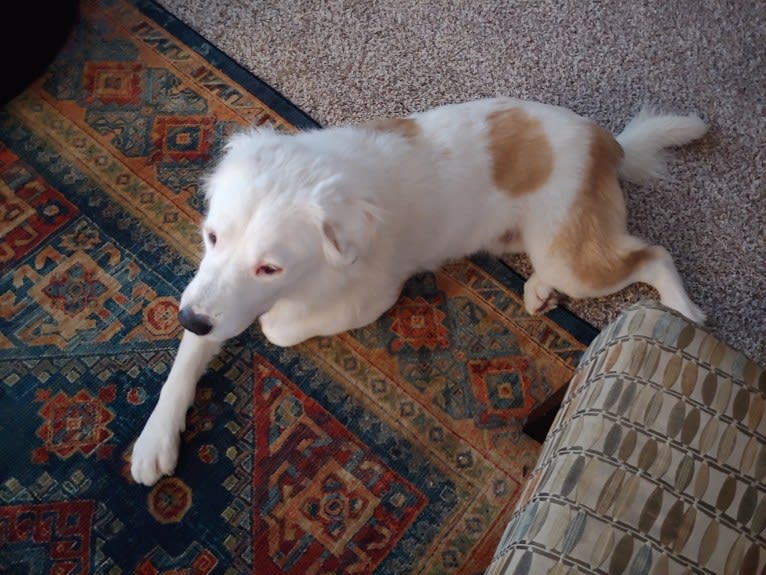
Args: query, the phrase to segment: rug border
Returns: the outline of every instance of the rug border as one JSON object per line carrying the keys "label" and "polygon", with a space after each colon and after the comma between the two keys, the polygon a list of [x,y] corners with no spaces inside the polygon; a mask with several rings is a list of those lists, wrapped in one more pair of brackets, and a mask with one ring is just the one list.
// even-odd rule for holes
{"label": "rug border", "polygon": [[[564,307],[559,306],[544,314],[554,321],[582,344],[588,346],[601,331]],[[525,279],[502,260],[493,256],[484,254],[479,254],[469,257],[471,261],[495,277],[518,294],[523,294]]]}
{"label": "rug border", "polygon": [[[154,0],[131,0],[134,6],[182,41],[212,65],[220,70],[294,126],[302,130],[318,129],[323,127],[283,94],[259,78]],[[600,330],[565,308],[557,307],[546,315],[583,345],[588,346],[598,334]],[[508,287],[518,294],[523,294],[524,278],[499,258],[481,254],[470,257],[471,261],[500,280]]]}
{"label": "rug border", "polygon": [[259,78],[158,3],[154,0],[129,0],[137,9],[182,41],[214,67],[222,71],[292,125],[302,130],[316,129],[322,126],[277,90]]}

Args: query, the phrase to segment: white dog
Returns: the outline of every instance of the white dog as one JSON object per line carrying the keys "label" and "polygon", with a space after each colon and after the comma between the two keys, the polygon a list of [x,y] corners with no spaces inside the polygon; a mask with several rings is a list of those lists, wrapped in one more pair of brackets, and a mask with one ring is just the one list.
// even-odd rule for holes
{"label": "white dog", "polygon": [[687,296],[668,251],[627,234],[625,203],[617,176],[637,182],[664,174],[663,148],[687,143],[704,135],[707,126],[697,117],[640,113],[616,139],[596,124],[563,108],[505,98],[498,98],[442,107],[408,117],[287,135],[258,130],[233,136],[206,184],[209,209],[202,228],[205,250],[198,272],[181,297],[179,319],[185,330],[175,362],[156,406],[132,451],[132,475],[137,482],[149,485],[174,471],[187,409],[192,405],[196,383],[224,340],[238,335],[259,317],[263,334],[277,346],[292,346],[314,336],[334,334],[373,322],[397,301],[403,282],[413,274],[479,251],[496,253],[527,251],[535,270],[524,286],[524,302],[529,313],[540,313],[556,306],[556,291],[575,298],[607,295],[637,281],[655,286],[662,302],[700,323],[705,317]]}

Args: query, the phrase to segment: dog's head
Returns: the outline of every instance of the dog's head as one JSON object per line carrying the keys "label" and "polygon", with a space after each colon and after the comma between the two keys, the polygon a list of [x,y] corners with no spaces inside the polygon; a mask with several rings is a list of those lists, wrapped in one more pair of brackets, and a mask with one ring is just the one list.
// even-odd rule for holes
{"label": "dog's head", "polygon": [[281,299],[288,298],[311,304],[324,292],[340,287],[349,267],[365,254],[374,235],[377,218],[376,209],[372,204],[350,192],[342,177],[322,169],[290,141],[292,136],[252,133],[233,138],[223,158],[206,181],[208,209],[202,228],[204,252],[198,271],[182,295],[179,314],[180,323],[189,331],[221,341],[239,335],[258,317],[267,312]]}

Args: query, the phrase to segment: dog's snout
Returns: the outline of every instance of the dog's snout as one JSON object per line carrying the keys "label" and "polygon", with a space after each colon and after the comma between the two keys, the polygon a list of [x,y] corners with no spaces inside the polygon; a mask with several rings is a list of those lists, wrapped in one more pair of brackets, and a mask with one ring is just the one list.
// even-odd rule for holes
{"label": "dog's snout", "polygon": [[185,329],[198,335],[203,336],[207,334],[211,331],[213,326],[211,321],[208,317],[196,313],[188,307],[179,309],[178,316],[179,321]]}

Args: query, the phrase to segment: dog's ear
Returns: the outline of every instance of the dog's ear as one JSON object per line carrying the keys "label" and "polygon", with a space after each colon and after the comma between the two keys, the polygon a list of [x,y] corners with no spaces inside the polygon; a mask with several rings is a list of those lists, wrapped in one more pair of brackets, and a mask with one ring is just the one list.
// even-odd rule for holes
{"label": "dog's ear", "polygon": [[321,230],[323,237],[323,246],[325,255],[329,262],[338,267],[350,265],[365,254],[374,238],[381,218],[381,210],[369,200],[357,197],[338,190],[334,180],[323,185],[335,188],[331,193],[320,194],[321,216]]}

